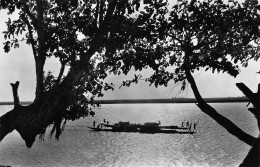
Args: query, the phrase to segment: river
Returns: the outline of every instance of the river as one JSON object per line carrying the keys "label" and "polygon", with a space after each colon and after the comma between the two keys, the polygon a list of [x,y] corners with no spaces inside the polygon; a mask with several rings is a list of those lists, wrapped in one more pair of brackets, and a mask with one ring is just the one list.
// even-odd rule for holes
{"label": "river", "polygon": [[[88,117],[72,122],[68,122],[63,133],[58,141],[46,135],[44,141],[37,139],[32,148],[26,148],[24,142],[16,131],[9,134],[0,142],[0,164],[14,166],[78,166],[119,167],[123,166],[130,167],[144,167],[189,166],[223,166],[232,167],[240,164],[250,148],[250,147],[230,134],[213,120],[208,116],[201,112],[195,104],[187,103],[185,104],[105,104],[95,110],[96,114],[95,117]],[[160,121],[162,125],[181,125],[182,121],[196,122],[199,121],[197,127],[197,133],[192,135],[188,134],[151,134],[129,133],[95,132],[88,129],[87,126],[92,126],[92,121],[102,122],[104,118],[111,123],[115,123],[121,121],[129,121],[133,123],[156,122]],[[212,106],[222,114],[230,119],[242,129],[251,135],[258,136],[258,131],[256,121],[252,115],[247,110],[246,103],[213,103]],[[0,106],[0,116],[13,107],[11,106]]]}

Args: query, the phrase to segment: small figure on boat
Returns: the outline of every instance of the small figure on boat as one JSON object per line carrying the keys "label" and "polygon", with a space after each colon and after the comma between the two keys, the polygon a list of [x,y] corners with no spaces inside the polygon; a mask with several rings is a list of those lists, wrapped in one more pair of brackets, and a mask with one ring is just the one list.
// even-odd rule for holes
{"label": "small figure on boat", "polygon": [[189,121],[187,121],[186,126],[187,127],[189,127]]}
{"label": "small figure on boat", "polygon": [[159,120],[159,125],[161,125],[161,122]]}
{"label": "small figure on boat", "polygon": [[93,122],[93,127],[95,127],[96,123],[95,119]]}
{"label": "small figure on boat", "polygon": [[107,125],[109,125],[109,121],[107,121]]}
{"label": "small figure on boat", "polygon": [[106,119],[103,119],[103,122],[106,123]]}
{"label": "small figure on boat", "polygon": [[184,122],[182,120],[182,124],[181,126],[183,129],[184,126]]}
{"label": "small figure on boat", "polygon": [[192,124],[191,122],[189,125],[189,130],[188,128],[189,132],[191,132]]}

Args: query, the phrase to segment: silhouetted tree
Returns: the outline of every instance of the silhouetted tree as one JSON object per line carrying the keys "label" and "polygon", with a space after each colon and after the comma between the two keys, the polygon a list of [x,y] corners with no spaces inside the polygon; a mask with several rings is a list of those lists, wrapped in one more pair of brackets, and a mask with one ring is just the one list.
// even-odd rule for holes
{"label": "silhouetted tree", "polygon": [[[14,109],[3,115],[0,119],[0,141],[13,130],[17,130],[21,136],[25,141],[27,147],[31,147],[34,142],[37,135],[44,134],[47,127],[53,125],[52,133],[56,132],[56,138],[59,138],[63,124],[68,120],[74,120],[85,116],[94,114],[89,104],[95,96],[102,96],[102,90],[112,89],[111,85],[101,81],[107,76],[106,69],[112,65],[117,66],[120,64],[112,64],[108,61],[107,64],[99,64],[100,61],[115,54],[120,50],[124,50],[125,44],[131,41],[135,38],[142,38],[143,31],[143,24],[147,19],[151,17],[152,13],[145,9],[140,12],[140,0],[125,1],[113,0],[42,0],[18,0],[14,1],[6,0],[1,0],[0,5],[0,9],[5,9],[10,14],[16,13],[19,17],[15,20],[8,19],[7,24],[7,31],[3,32],[6,40],[4,47],[5,52],[9,52],[12,47],[19,47],[19,35],[20,33],[26,43],[31,46],[34,57],[36,70],[36,89],[35,98],[32,104],[28,106],[21,106],[18,94],[19,81],[10,85],[13,87]],[[45,60],[51,57],[56,57],[60,62],[60,73],[56,76],[49,72],[45,76],[44,71]]]}
{"label": "silhouetted tree", "polygon": [[[128,49],[119,56],[122,60],[123,64],[120,68],[126,75],[132,67],[136,70],[141,70],[148,67],[154,69],[154,74],[145,80],[156,86],[161,85],[167,85],[170,80],[183,83],[182,89],[185,89],[186,83],[188,81],[197,100],[197,105],[201,110],[212,118],[234,136],[251,146],[259,139],[245,132],[227,118],[217,112],[214,108],[207,104],[200,94],[192,74],[196,70],[202,69],[220,72],[226,72],[235,78],[239,73],[239,67],[236,63],[240,63],[246,68],[250,59],[259,60],[259,31],[260,17],[258,13],[258,6],[250,1],[242,5],[234,1],[229,1],[228,5],[220,1],[215,1],[211,0],[203,1],[192,0],[190,1],[179,1],[171,7],[163,5],[156,5],[152,10],[156,10],[151,19],[146,23],[146,28],[150,30],[150,34],[146,34],[145,38],[135,40],[135,46],[129,45]],[[243,83],[238,83],[237,86],[248,98],[253,105],[249,110],[256,118],[260,130],[260,86],[257,94],[253,94]],[[259,159],[260,155],[257,145],[253,163],[260,165]],[[127,86],[133,82],[137,83],[141,76],[137,76],[131,81],[122,83]],[[163,4],[165,1],[159,1]]]}
{"label": "silhouetted tree", "polygon": [[[6,0],[2,0],[0,4],[1,8],[6,9],[11,13],[19,10],[19,19],[7,22],[8,29],[4,35],[7,40],[4,47],[7,53],[11,47],[19,47],[16,35],[27,31],[26,42],[31,45],[34,56],[36,69],[36,92],[33,104],[21,107],[18,96],[19,81],[12,85],[14,98],[14,109],[0,118],[0,140],[9,132],[15,129],[19,132],[26,143],[27,147],[31,147],[37,135],[45,132],[47,126],[53,124],[58,139],[61,129],[61,123],[65,120],[73,120],[87,115],[89,108],[85,93],[102,96],[101,89],[109,89],[111,85],[101,82],[106,76],[107,69],[120,75],[122,71],[125,75],[133,68],[140,70],[149,67],[154,70],[154,74],[146,80],[155,86],[166,85],[171,80],[184,83],[182,89],[185,89],[186,79],[190,84],[198,103],[198,107],[221,125],[229,132],[247,144],[252,146],[256,138],[246,133],[227,118],[223,116],[204,101],[199,92],[192,74],[196,70],[202,68],[207,70],[228,72],[231,76],[235,76],[240,72],[236,63],[239,62],[246,66],[249,59],[258,59],[259,16],[253,3],[247,3],[242,6],[234,1],[224,5],[222,1],[179,1],[171,7],[167,6],[167,2],[163,0],[145,0],[141,10],[139,0],[126,1],[116,0],[77,1],[45,0],[27,1],[21,0],[10,2]],[[53,56],[59,58],[61,65],[60,74],[55,78],[50,72],[44,77],[44,66],[46,59]],[[255,107],[249,110],[256,115],[259,110],[255,98],[256,93],[250,100]],[[134,80],[123,84],[128,85],[132,82],[138,82],[139,76],[135,76]],[[84,36],[84,40],[79,40],[76,36],[80,34]],[[247,86],[243,84],[238,84],[241,90]],[[68,73],[64,73],[65,66],[69,67]],[[259,126],[259,116],[257,116],[258,122]]]}

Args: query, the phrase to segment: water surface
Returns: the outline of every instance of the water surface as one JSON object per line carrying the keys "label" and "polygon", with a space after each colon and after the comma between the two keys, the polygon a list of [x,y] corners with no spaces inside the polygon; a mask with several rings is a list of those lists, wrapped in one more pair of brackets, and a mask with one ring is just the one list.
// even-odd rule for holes
{"label": "water surface", "polygon": [[[46,136],[44,141],[37,140],[31,149],[26,148],[24,142],[16,131],[13,132],[4,138],[0,145],[0,164],[15,166],[101,166],[127,166],[131,167],[142,166],[231,166],[237,166],[243,159],[247,153],[250,147],[230,134],[213,120],[199,110],[195,104],[108,104],[96,109],[96,117],[89,117],[68,123],[58,142]],[[88,129],[87,126],[92,126],[92,121],[102,122],[104,118],[112,123],[120,121],[129,121],[135,123],[141,123],[153,121],[157,122],[160,120],[162,125],[181,125],[182,120],[193,122],[199,122],[197,127],[198,131],[195,135],[185,134],[151,134],[129,133],[95,132]],[[257,136],[257,128],[256,121],[252,115],[246,110],[246,103],[217,103],[211,105],[221,113],[229,118],[241,128],[252,135]],[[0,106],[0,115],[4,114],[12,106]]]}

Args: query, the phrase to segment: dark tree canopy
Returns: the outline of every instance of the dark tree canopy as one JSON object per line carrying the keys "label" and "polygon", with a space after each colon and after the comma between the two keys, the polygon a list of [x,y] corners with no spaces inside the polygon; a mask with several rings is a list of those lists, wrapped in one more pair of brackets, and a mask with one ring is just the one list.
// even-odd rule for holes
{"label": "dark tree canopy", "polygon": [[190,2],[186,1],[176,3],[171,7],[163,6],[159,7],[150,19],[145,25],[150,32],[142,39],[134,39],[134,45],[129,44],[127,49],[119,56],[119,61],[123,62],[121,68],[122,72],[126,74],[132,67],[136,70],[141,70],[147,67],[152,68],[155,72],[147,81],[155,84],[155,86],[162,85],[167,85],[168,81],[174,79],[176,82],[185,80],[185,67],[192,71],[202,69],[220,72],[226,72],[232,76],[237,76],[239,72],[239,67],[237,63],[242,64],[245,68],[248,64],[249,59],[259,60],[259,27],[260,20],[257,8],[249,4],[242,5],[236,2],[225,4],[220,1],[198,1],[194,0]]}
{"label": "dark tree canopy", "polygon": [[[142,2],[139,0],[128,1],[114,0],[75,0],[71,1],[65,0],[17,0],[13,1],[5,0],[1,0],[0,5],[0,9],[6,9],[9,14],[18,13],[19,17],[17,20],[8,19],[7,24],[7,31],[3,32],[6,40],[4,47],[5,52],[9,52],[11,48],[17,48],[21,40],[31,46],[35,61],[36,73],[36,90],[34,103],[28,106],[22,106],[16,102],[14,109],[5,115],[1,117],[1,134],[0,139],[10,132],[15,129],[19,132],[25,141],[27,146],[31,147],[37,135],[45,133],[45,129],[50,125],[54,124],[52,133],[56,131],[56,137],[59,137],[61,130],[61,124],[67,120],[74,120],[89,114],[94,115],[90,105],[95,96],[102,96],[102,90],[107,90],[113,88],[110,83],[106,83],[102,80],[107,76],[107,69],[111,67],[116,69],[120,64],[104,60],[108,60],[122,51],[125,50],[130,41],[134,41],[140,38],[142,39],[148,30],[145,27],[145,22],[151,17],[153,8],[161,4],[161,1],[146,1]],[[54,76],[49,72],[44,72],[45,60],[51,57],[54,57],[60,60],[60,72],[58,76]],[[9,129],[4,123],[11,119],[14,124]],[[12,119],[11,114],[15,113],[16,117]],[[13,91],[17,91],[19,85]],[[143,10],[142,6],[146,6]],[[19,39],[22,35],[23,39]],[[101,64],[102,61],[107,62]]]}
{"label": "dark tree canopy", "polygon": [[[145,28],[150,32],[140,39],[134,39],[127,44],[125,50],[111,58],[114,64],[122,64],[116,69],[126,74],[132,69],[139,70],[146,68],[153,68],[154,74],[145,80],[156,86],[161,85],[167,86],[169,81],[173,80],[177,82],[181,81],[183,85],[181,89],[184,89],[188,81],[197,100],[197,106],[205,113],[226,129],[230,133],[239,139],[252,147],[248,155],[240,166],[260,166],[259,156],[260,138],[257,138],[245,132],[237,126],[230,120],[217,112],[214,108],[207,104],[200,94],[192,73],[196,70],[202,69],[220,72],[225,72],[235,77],[240,73],[239,64],[247,68],[248,61],[252,59],[258,62],[259,58],[259,34],[259,28],[260,22],[259,7],[255,1],[248,0],[243,5],[231,0],[227,5],[221,1],[200,1],[193,0],[189,1],[179,1],[171,7],[163,5],[158,5],[151,10],[155,11],[145,24]],[[242,83],[238,83],[237,86],[245,95],[254,106],[248,109],[256,118],[260,130],[260,108],[259,104],[260,96],[260,85],[259,83],[257,93],[253,93],[247,86]],[[133,80],[122,83],[128,87],[132,83],[137,83],[141,76],[136,76]]]}
{"label": "dark tree canopy", "polygon": [[[247,68],[249,59],[259,61],[259,27],[260,23],[259,14],[259,6],[255,0],[248,0],[242,5],[234,1],[229,1],[228,5],[220,1],[199,1],[193,0],[191,1],[178,1],[172,8],[163,6],[158,9],[146,24],[147,29],[150,29],[151,33],[144,38],[135,40],[133,45],[129,45],[128,49],[120,55],[122,60],[123,64],[119,69],[127,74],[131,68],[138,70],[149,67],[154,70],[154,74],[145,80],[156,86],[161,85],[167,85],[170,80],[174,80],[176,82],[181,81],[183,85],[181,89],[185,89],[186,82],[189,82],[197,102],[197,106],[206,114],[212,118],[223,127],[231,134],[252,147],[244,160],[240,166],[260,166],[259,156],[260,158],[260,137],[255,137],[245,132],[236,125],[230,120],[217,112],[215,109],[205,102],[200,93],[192,74],[196,70],[202,69],[220,72],[226,72],[235,78],[239,73],[239,63]],[[258,91],[254,94],[244,83],[236,83],[237,86],[254,106],[248,109],[256,119],[259,130],[260,128],[260,83],[258,86]],[[123,85],[129,86],[132,82],[137,83],[141,76],[136,76],[132,81],[124,82]]]}
{"label": "dark tree canopy", "polygon": [[[154,74],[145,80],[156,86],[161,85],[166,86],[171,79],[177,82],[182,81],[184,90],[187,81],[189,82],[198,102],[198,107],[234,135],[249,145],[255,144],[256,138],[244,132],[231,121],[220,114],[203,100],[192,76],[192,72],[201,68],[219,72],[226,72],[232,76],[237,76],[239,72],[238,62],[246,67],[249,59],[259,60],[259,8],[254,1],[248,0],[242,5],[234,1],[225,4],[220,0],[213,0],[201,1],[197,0],[185,1],[179,1],[172,5],[167,4],[171,1],[161,0],[135,0],[129,1],[125,0],[75,0],[71,1],[65,0],[17,0],[13,1],[1,0],[0,9],[6,9],[11,14],[16,11],[20,17],[16,20],[8,20],[7,29],[4,33],[5,40],[4,49],[8,53],[12,47],[19,47],[18,34],[26,34],[23,40],[32,47],[32,51],[34,55],[36,70],[36,92],[33,104],[26,106],[20,106],[17,90],[20,82],[12,84],[15,106],[12,110],[0,118],[0,141],[12,130],[17,130],[26,143],[27,147],[31,147],[37,135],[44,134],[47,127],[54,124],[52,132],[56,131],[57,139],[61,132],[61,124],[69,120],[74,120],[92,113],[89,104],[95,96],[102,96],[102,90],[112,89],[111,84],[104,83],[103,79],[107,76],[107,71],[126,74],[132,69],[139,70],[150,68],[154,70]],[[59,76],[54,76],[50,73],[44,73],[44,66],[46,59],[52,57],[59,58],[61,66]],[[246,90],[246,95],[251,97],[254,108],[249,110],[256,116],[260,129],[260,114],[260,108],[256,103],[254,94],[240,84],[238,87],[242,90]],[[136,75],[133,81],[124,84],[128,85],[132,82],[137,83],[140,76]],[[69,72],[64,72],[66,66]]]}

